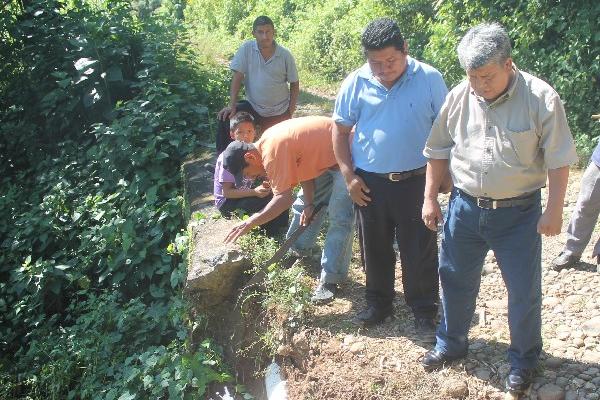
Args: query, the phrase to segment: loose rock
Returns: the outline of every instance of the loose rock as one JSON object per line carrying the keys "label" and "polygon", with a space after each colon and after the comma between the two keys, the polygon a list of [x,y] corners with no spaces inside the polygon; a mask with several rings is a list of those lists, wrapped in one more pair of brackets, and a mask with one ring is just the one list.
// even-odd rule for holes
{"label": "loose rock", "polygon": [[582,327],[583,331],[587,337],[596,337],[600,336],[600,316],[597,316],[585,322]]}
{"label": "loose rock", "polygon": [[560,387],[554,384],[546,384],[538,389],[538,400],[565,400],[565,394],[564,390]]}
{"label": "loose rock", "polygon": [[563,363],[564,361],[563,359],[556,357],[551,357],[547,359],[546,358],[545,363],[546,367],[553,369],[559,368]]}
{"label": "loose rock", "polygon": [[442,393],[448,397],[458,399],[462,399],[468,396],[469,392],[468,386],[466,381],[455,379],[450,379],[443,384],[442,389]]}

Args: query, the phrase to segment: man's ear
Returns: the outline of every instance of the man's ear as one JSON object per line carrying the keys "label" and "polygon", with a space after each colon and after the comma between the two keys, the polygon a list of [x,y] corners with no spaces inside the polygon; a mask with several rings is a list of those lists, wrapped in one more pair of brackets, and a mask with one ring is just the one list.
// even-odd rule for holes
{"label": "man's ear", "polygon": [[409,46],[407,41],[405,39],[403,47],[403,53],[407,54],[409,49]]}

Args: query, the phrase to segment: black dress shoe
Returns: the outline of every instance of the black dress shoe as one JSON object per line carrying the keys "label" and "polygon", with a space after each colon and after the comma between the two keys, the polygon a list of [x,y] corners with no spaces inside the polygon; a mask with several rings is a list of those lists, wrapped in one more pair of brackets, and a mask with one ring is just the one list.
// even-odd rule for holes
{"label": "black dress shoe", "polygon": [[449,363],[458,359],[462,358],[466,356],[466,352],[462,354],[454,356],[450,356],[434,348],[426,353],[421,361],[422,365],[426,371],[432,371],[440,368],[444,366],[444,364]]}
{"label": "black dress shoe", "polygon": [[513,394],[521,394],[526,393],[529,389],[532,383],[535,373],[535,369],[527,369],[517,368],[511,367],[510,371],[505,381],[505,386],[506,390]]}
{"label": "black dress shoe", "polygon": [[382,322],[393,313],[393,308],[391,307],[381,309],[373,306],[368,306],[366,309],[357,314],[353,320],[353,323],[367,327],[368,326],[372,326]]}

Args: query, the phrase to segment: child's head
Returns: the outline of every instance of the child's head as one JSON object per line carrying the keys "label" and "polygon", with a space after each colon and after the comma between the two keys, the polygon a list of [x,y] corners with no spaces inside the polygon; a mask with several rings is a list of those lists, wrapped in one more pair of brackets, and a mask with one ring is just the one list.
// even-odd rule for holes
{"label": "child's head", "polygon": [[247,112],[241,111],[235,114],[230,120],[230,135],[233,140],[237,140],[242,141],[248,143],[252,143],[256,137],[256,133],[253,116]]}

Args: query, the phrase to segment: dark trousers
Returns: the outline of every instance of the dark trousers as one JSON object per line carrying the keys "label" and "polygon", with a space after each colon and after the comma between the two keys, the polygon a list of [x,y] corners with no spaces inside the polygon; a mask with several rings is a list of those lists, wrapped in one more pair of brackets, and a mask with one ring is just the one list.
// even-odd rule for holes
{"label": "dark trousers", "polygon": [[[285,120],[290,119],[289,110],[280,115],[267,117],[263,117],[259,115],[248,101],[242,100],[236,104],[236,112],[243,111],[250,113],[255,119],[255,124],[260,125],[260,132],[261,132],[276,124]],[[216,147],[217,155],[221,153],[233,140],[230,135],[230,120],[228,119],[223,120],[217,120]]]}
{"label": "dark trousers", "polygon": [[[226,199],[219,209],[219,210],[224,217],[230,217],[232,213],[237,210],[241,210],[248,214],[256,213],[264,208],[272,198],[272,195],[263,198],[255,197],[249,197],[233,199]],[[289,210],[286,210],[274,219],[262,225],[261,228],[265,230],[266,235],[270,237],[274,237],[284,233],[287,228],[289,217]]]}
{"label": "dark trousers", "polygon": [[425,175],[415,176],[399,182],[395,182],[358,169],[356,172],[370,189],[371,201],[364,207],[356,206],[359,237],[366,276],[366,300],[369,305],[381,309],[390,309],[395,295],[394,287],[396,258],[393,244],[394,238],[398,244],[402,269],[402,282],[406,302],[416,316],[431,318],[436,317],[439,299],[437,241],[437,234],[426,227],[422,221],[421,216],[425,183]]}

